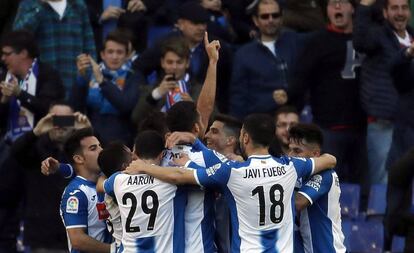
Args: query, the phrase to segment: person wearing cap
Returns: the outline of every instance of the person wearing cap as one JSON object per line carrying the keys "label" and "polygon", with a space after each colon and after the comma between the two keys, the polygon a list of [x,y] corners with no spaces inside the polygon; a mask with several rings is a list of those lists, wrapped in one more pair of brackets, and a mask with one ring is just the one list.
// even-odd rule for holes
{"label": "person wearing cap", "polygon": [[230,87],[230,114],[240,119],[252,113],[273,113],[278,107],[272,97],[273,91],[277,89],[286,88],[288,84],[288,70],[294,63],[299,50],[300,44],[299,35],[294,32],[282,30],[282,10],[277,1],[273,0],[260,0],[252,9],[252,19],[260,33],[258,38],[243,46],[238,50],[235,56]]}
{"label": "person wearing cap", "polygon": [[[206,75],[206,71],[209,63],[208,57],[204,49],[203,41],[204,33],[207,27],[208,15],[207,11],[197,2],[190,1],[181,5],[178,10],[178,18],[176,22],[176,28],[151,47],[144,51],[134,63],[133,68],[148,76],[154,72],[160,73],[162,70],[160,62],[162,55],[162,46],[166,40],[174,36],[183,37],[188,43],[191,52],[190,61],[189,72],[198,83],[203,83]],[[231,49],[227,44],[220,42],[221,46],[220,53],[220,61],[218,62],[217,87],[217,106],[221,112],[227,112],[229,74],[231,70]]]}

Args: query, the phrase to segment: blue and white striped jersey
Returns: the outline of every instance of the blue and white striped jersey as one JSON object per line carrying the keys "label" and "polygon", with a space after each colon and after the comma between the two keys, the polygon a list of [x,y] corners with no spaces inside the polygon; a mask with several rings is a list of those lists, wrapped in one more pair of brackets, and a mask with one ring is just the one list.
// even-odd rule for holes
{"label": "blue and white striped jersey", "polygon": [[304,249],[306,253],[315,253],[319,252],[336,253],[346,252],[346,249],[344,245],[344,236],[341,227],[341,216],[339,199],[341,191],[340,192],[339,180],[335,171],[331,169],[314,175],[307,181],[302,186],[298,193],[304,195],[310,202],[312,204],[300,212],[300,229],[303,240]]}
{"label": "blue and white striped jersey", "polygon": [[118,252],[130,253],[135,252],[172,253],[184,253],[184,215],[185,197],[177,193],[177,187],[154,178],[146,174],[130,175],[115,173],[104,182],[104,188],[106,193],[117,200],[121,216],[123,230],[122,235],[122,243]]}
{"label": "blue and white striped jersey", "polygon": [[[203,190],[195,186],[188,186],[183,188],[187,193],[187,204],[185,208],[185,251],[191,253],[209,253],[216,252],[216,248],[214,242],[215,229],[214,222],[214,202],[215,200],[214,191],[207,189],[208,190]],[[204,167],[210,167],[228,160],[223,156],[216,152],[206,148],[198,139],[192,146],[188,145],[176,145],[173,149],[165,151],[162,162],[162,166],[174,166],[172,159],[179,156],[180,153],[186,153],[193,162],[198,165]]]}
{"label": "blue and white striped jersey", "polygon": [[[67,186],[62,196],[60,211],[66,229],[77,228],[85,228],[87,234],[91,237],[99,241],[106,243],[111,243],[112,238],[106,228],[106,222],[107,214],[104,202],[104,194],[100,194],[96,192],[96,183],[87,180],[80,176],[76,176]],[[69,236],[68,237],[68,245],[70,253],[76,253],[80,251],[72,249],[72,248]]]}
{"label": "blue and white striped jersey", "polygon": [[222,191],[229,205],[233,232],[232,237],[232,252],[255,252],[274,252],[293,253],[294,210],[293,191],[298,177],[307,177],[312,173],[314,164],[312,159],[292,158],[287,157],[277,158],[267,155],[256,155],[249,157],[247,161],[242,163],[234,162],[228,162],[205,169],[201,168],[193,163],[189,163],[189,167],[195,168],[194,175],[199,184],[203,186],[217,188]]}

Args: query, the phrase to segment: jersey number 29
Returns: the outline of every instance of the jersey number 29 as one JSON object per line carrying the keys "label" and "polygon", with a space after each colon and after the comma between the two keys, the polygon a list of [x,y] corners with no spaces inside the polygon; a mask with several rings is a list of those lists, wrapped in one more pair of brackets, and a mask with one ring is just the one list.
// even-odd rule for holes
{"label": "jersey number 29", "polygon": [[[156,193],[151,190],[147,190],[142,194],[141,203],[142,211],[146,214],[150,214],[149,221],[147,227],[147,231],[150,231],[154,229],[154,226],[159,205],[158,197]],[[137,199],[134,194],[130,193],[124,193],[122,200],[123,204],[126,205],[129,198],[132,202],[131,208],[126,219],[125,230],[127,233],[140,232],[140,226],[131,226],[131,222],[136,211],[137,207]],[[152,199],[152,206],[151,209],[148,205],[148,199],[150,196]]]}
{"label": "jersey number 29", "polygon": [[[284,192],[283,187],[279,184],[275,184],[270,188],[269,193],[269,199],[271,203],[270,210],[270,221],[276,224],[279,223],[283,220],[284,208],[283,200]],[[252,190],[252,196],[258,194],[259,202],[259,226],[265,226],[265,221],[266,209],[265,211],[266,203],[264,190],[264,186],[258,186]],[[279,199],[276,199],[276,191],[278,191]]]}

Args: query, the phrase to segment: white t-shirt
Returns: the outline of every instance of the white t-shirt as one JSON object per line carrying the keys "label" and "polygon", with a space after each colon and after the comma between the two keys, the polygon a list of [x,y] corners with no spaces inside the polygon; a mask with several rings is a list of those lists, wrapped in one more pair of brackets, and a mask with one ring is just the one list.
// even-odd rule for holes
{"label": "white t-shirt", "polygon": [[49,5],[59,14],[60,19],[64,18],[63,17],[63,15],[67,5],[67,0],[60,0],[62,1],[58,1],[54,2],[48,1]]}
{"label": "white t-shirt", "polygon": [[267,42],[262,41],[263,45],[267,47],[273,54],[274,55],[276,56],[275,41],[265,41]]}

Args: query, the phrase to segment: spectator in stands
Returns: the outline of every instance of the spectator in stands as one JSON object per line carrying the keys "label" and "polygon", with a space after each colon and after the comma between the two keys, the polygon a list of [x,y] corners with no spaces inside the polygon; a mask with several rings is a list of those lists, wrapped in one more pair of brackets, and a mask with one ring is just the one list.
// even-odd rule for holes
{"label": "spectator in stands", "polygon": [[395,61],[395,65],[393,67],[394,84],[399,94],[398,113],[395,118],[394,125],[394,130],[391,147],[389,153],[387,161],[387,169],[413,146],[414,140],[414,84],[414,41],[411,36],[412,43],[411,46],[403,48]]}
{"label": "spectator in stands", "polygon": [[211,35],[215,36],[229,43],[231,43],[235,41],[236,36],[230,22],[229,18],[228,13],[224,11],[224,7],[221,0],[200,0],[201,6],[207,10],[209,17],[207,24],[207,29]]}
{"label": "spectator in stands", "polygon": [[104,47],[101,53],[103,61],[99,66],[90,56],[83,54],[78,57],[77,65],[79,74],[77,83],[74,88],[72,101],[76,110],[86,111],[98,136],[100,137],[103,144],[109,143],[110,141],[117,140],[123,141],[127,145],[131,145],[135,134],[135,130],[130,121],[130,115],[139,97],[138,84],[142,83],[141,76],[124,65],[127,61],[127,54],[129,41],[118,32],[115,31],[109,34],[104,43]]}
{"label": "spectator in stands", "polygon": [[412,189],[413,185],[412,184],[414,176],[414,149],[412,148],[398,160],[389,170],[387,190],[387,200],[386,214],[384,220],[385,231],[384,242],[384,250],[390,253],[393,235],[406,236],[404,252],[414,252],[414,219],[412,195],[413,193]]}
{"label": "spectator in stands", "polygon": [[283,22],[284,26],[285,26],[299,32],[307,32],[323,28],[326,22],[323,10],[326,4],[326,0],[287,0],[285,9],[284,7]]}
{"label": "spectator in stands", "polygon": [[[270,148],[276,151],[280,150],[285,155],[287,155],[289,151],[289,128],[298,123],[299,123],[299,115],[295,107],[289,106],[282,106],[276,111],[274,120],[275,118],[276,129],[275,134],[277,141],[275,141],[271,144]],[[271,155],[279,156],[278,152]],[[281,147],[276,147],[279,146]]]}
{"label": "spectator in stands", "polygon": [[[323,150],[333,154],[337,157],[337,172],[341,181],[358,183],[361,178],[361,173],[367,169],[366,146],[366,118],[361,107],[359,97],[359,67],[364,56],[355,52],[352,43],[352,34],[353,28],[352,17],[354,9],[352,0],[329,0],[326,11],[330,23],[326,28],[315,33],[306,45],[300,57],[301,63],[294,67],[293,74],[288,89],[288,100],[299,107],[304,104],[306,94],[310,90],[310,99],[314,122],[320,127],[324,136]],[[286,97],[285,91],[281,90],[274,93],[281,93],[276,98]],[[277,103],[286,101],[281,98]]]}
{"label": "spectator in stands", "polygon": [[94,33],[96,47],[99,53],[102,49],[102,43],[109,33],[119,27],[127,29],[134,34],[133,45],[135,49],[141,52],[145,49],[146,45],[148,17],[146,17],[152,13],[162,4],[163,0],[109,0],[105,1],[85,0],[88,9],[90,22]]}
{"label": "spectator in stands", "polygon": [[230,93],[230,114],[240,119],[251,113],[272,113],[276,110],[278,106],[272,98],[272,94],[274,90],[288,87],[288,68],[292,67],[295,61],[298,51],[298,35],[293,32],[281,30],[282,22],[282,11],[278,3],[274,0],[259,0],[257,3],[253,12],[253,20],[260,32],[260,38],[249,43],[241,47],[236,53],[232,73],[232,77]]}
{"label": "spectator in stands", "polygon": [[[64,103],[55,103],[50,108],[49,113],[39,121],[32,131],[26,133],[15,141],[11,148],[11,153],[14,158],[24,170],[25,175],[18,184],[25,186],[24,205],[23,211],[24,229],[24,245],[30,247],[32,253],[48,252],[52,253],[65,252],[67,246],[66,235],[58,210],[60,203],[60,199],[64,189],[68,182],[59,175],[44,177],[39,170],[42,160],[50,156],[52,156],[62,161],[67,161],[64,157],[63,144],[74,129],[77,129],[90,126],[90,123],[86,116],[79,113],[74,113],[71,107]],[[59,125],[57,118],[61,116],[73,116],[74,121],[72,126],[65,126]]]}
{"label": "spectator in stands", "polygon": [[398,95],[391,74],[393,60],[397,55],[402,47],[407,47],[411,45],[412,34],[410,34],[411,30],[407,30],[407,26],[410,16],[408,0],[388,0],[383,7],[383,13],[385,20],[385,24],[378,24],[373,21],[373,5],[376,0],[361,0],[360,4],[356,11],[353,40],[355,49],[367,55],[361,66],[361,87],[360,91],[362,106],[368,116],[367,139],[368,161],[371,183],[385,183],[387,179],[385,165],[389,150],[391,145],[393,129],[393,121],[398,113],[397,111]]}
{"label": "spectator in stands", "polygon": [[47,114],[50,105],[52,101],[64,98],[65,91],[58,73],[54,70],[50,66],[39,59],[39,52],[33,35],[25,31],[16,31],[10,33],[4,37],[1,46],[1,58],[7,67],[8,72],[5,76],[1,76],[0,80],[3,80],[0,86],[1,90],[0,113],[1,123],[0,132],[2,137],[6,132],[6,138],[9,142],[13,141],[22,134],[31,130],[38,120]]}
{"label": "spectator in stands", "polygon": [[76,65],[76,57],[81,54],[89,54],[91,57],[96,58],[96,54],[92,30],[89,22],[87,9],[83,0],[23,0],[20,4],[16,18],[13,27],[15,30],[20,29],[26,29],[32,31],[35,35],[40,51],[40,60],[53,66],[59,72],[65,86],[67,94],[66,95],[69,99],[71,90],[76,81],[77,72]]}
{"label": "spectator in stands", "polygon": [[[203,83],[206,75],[209,62],[208,56],[204,50],[203,39],[206,28],[206,24],[208,20],[208,13],[198,2],[190,1],[180,6],[178,11],[179,17],[176,24],[177,30],[168,34],[152,47],[144,51],[134,63],[134,67],[147,77],[155,71],[160,73],[161,69],[160,59],[162,54],[161,50],[163,42],[168,38],[176,36],[186,38],[191,52],[190,61],[190,74],[198,83]],[[221,43],[220,56],[220,61],[218,62],[217,85],[217,105],[220,111],[224,113],[227,109],[228,99],[228,86],[231,61],[231,50],[225,43]]]}
{"label": "spectator in stands", "polygon": [[190,56],[190,50],[187,41],[181,37],[172,37],[165,40],[161,48],[162,55],[160,59],[160,64],[162,69],[157,78],[157,85],[146,85],[141,88],[141,90],[146,89],[141,96],[135,109],[133,117],[135,122],[139,122],[146,114],[152,110],[157,110],[166,111],[175,103],[182,100],[196,100],[201,89],[202,85],[189,74]]}

